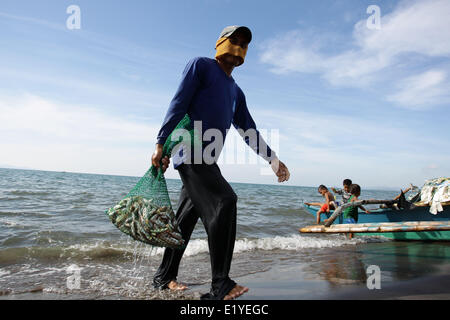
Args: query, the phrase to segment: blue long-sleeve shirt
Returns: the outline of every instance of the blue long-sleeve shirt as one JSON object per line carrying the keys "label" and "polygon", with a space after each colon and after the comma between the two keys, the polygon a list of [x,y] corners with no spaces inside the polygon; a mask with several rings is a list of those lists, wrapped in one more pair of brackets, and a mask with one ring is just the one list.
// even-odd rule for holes
{"label": "blue long-sleeve shirt", "polygon": [[[164,144],[167,138],[187,112],[192,121],[202,121],[202,138],[204,132],[209,129],[217,129],[221,132],[224,139],[232,123],[236,129],[241,129],[245,132],[249,129],[255,129],[257,140],[243,136],[246,143],[258,154],[268,161],[272,160],[276,155],[267,145],[260,135],[255,123],[248,110],[244,94],[233,78],[228,76],[221,68],[216,60],[204,57],[198,57],[189,61],[183,73],[181,82],[175,95],[170,104],[161,129],[158,134],[157,143]],[[175,168],[184,161],[181,157],[174,157],[174,164]],[[212,143],[203,141],[203,148]]]}

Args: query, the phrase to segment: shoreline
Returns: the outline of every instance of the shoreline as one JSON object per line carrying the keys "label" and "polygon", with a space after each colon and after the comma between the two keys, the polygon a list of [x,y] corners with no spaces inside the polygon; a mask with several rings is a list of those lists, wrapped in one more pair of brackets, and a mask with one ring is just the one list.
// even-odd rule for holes
{"label": "shoreline", "polygon": [[[393,281],[381,284],[381,288],[369,290],[364,282],[341,279],[334,279],[337,285],[333,286],[326,280],[319,280],[298,278],[298,274],[292,270],[271,270],[234,278],[238,284],[249,287],[249,292],[234,301],[290,301],[313,300],[450,300],[450,274],[429,275],[407,280]],[[17,293],[0,292],[0,300],[129,300],[160,301],[192,301],[199,300],[201,294],[206,293],[209,289],[209,283],[201,285],[190,285],[190,289],[181,294],[173,296],[167,295],[168,292],[156,293],[156,299],[138,299],[117,295],[94,297],[87,296],[76,292],[60,293],[45,292],[44,288],[36,288],[27,292]]]}

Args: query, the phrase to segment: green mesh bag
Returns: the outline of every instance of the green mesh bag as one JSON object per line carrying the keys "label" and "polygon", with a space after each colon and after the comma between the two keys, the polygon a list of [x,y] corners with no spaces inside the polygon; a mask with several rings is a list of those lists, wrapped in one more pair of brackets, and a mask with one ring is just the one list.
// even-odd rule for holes
{"label": "green mesh bag", "polygon": [[[152,166],[139,181],[136,185],[118,204],[106,211],[107,214],[114,225],[121,231],[138,241],[155,246],[163,247],[180,248],[184,247],[184,241],[181,236],[170,201],[166,181],[161,166],[158,168]],[[198,135],[195,132],[187,114],[180,122],[169,136],[163,147],[163,158],[167,156],[170,158],[173,152],[177,150],[182,146],[190,148],[199,143]],[[172,136],[177,129],[184,129],[184,136],[180,136],[176,141],[172,141]]]}

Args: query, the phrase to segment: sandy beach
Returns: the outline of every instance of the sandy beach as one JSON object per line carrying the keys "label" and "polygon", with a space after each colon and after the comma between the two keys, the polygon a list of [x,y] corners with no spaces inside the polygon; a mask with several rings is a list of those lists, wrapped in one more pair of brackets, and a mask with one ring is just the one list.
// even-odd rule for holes
{"label": "sandy beach", "polygon": [[[379,290],[375,289],[369,290],[365,285],[350,283],[352,282],[341,278],[342,284],[331,289],[327,281],[298,279],[298,274],[293,270],[284,269],[279,272],[271,271],[241,277],[236,280],[250,288],[249,292],[235,301],[249,301],[254,302],[268,300],[450,300],[450,275],[440,275],[426,276],[411,280],[392,282],[382,286]],[[45,293],[37,287],[35,292],[28,292],[16,294],[9,294],[5,292],[0,296],[0,300],[88,300],[92,298],[75,292],[65,294]],[[183,300],[187,299],[198,300],[201,293],[205,293],[208,289],[208,285],[193,286],[183,295],[179,297]],[[121,296],[107,296],[100,299],[105,300],[129,299]],[[164,299],[164,293],[159,298]],[[176,298],[171,295],[171,299]]]}
{"label": "sandy beach", "polygon": [[[188,285],[191,290],[176,293],[154,290],[152,284],[153,277],[160,264],[164,250],[134,241],[114,227],[102,210],[118,199],[123,191],[135,184],[137,178],[13,170],[2,170],[4,184],[1,191],[6,200],[0,203],[0,299],[117,300],[198,300],[202,294],[208,292],[211,279],[211,268],[207,238],[202,223],[198,223],[180,265],[178,280]],[[305,235],[298,232],[298,227],[312,224],[315,218],[304,210],[296,199],[317,197],[317,189],[305,187],[274,187],[269,185],[233,184],[239,198],[238,226],[230,277],[238,283],[250,288],[249,292],[239,299],[247,301],[264,300],[378,299],[434,297],[441,299],[449,299],[448,276],[450,272],[450,242],[394,241],[377,237],[356,236],[352,241],[341,235]],[[368,290],[369,266],[379,267],[381,289]],[[168,180],[169,191],[174,204],[179,196],[180,181]],[[375,198],[387,198],[393,195],[388,191],[367,191],[367,196]],[[67,284],[70,277],[76,276],[73,270],[79,270],[79,288],[72,288]]]}
{"label": "sandy beach", "polygon": [[[386,242],[384,243],[365,243],[355,246],[346,246],[315,251],[312,256],[304,256],[296,263],[288,259],[284,261],[275,251],[272,256],[278,258],[278,262],[265,270],[256,270],[241,276],[236,268],[232,268],[232,276],[235,281],[250,288],[249,292],[237,300],[242,301],[273,300],[390,300],[450,300],[450,266],[448,254],[449,243],[434,243]],[[163,291],[154,290],[148,281],[144,288],[141,283],[138,295],[132,295],[128,292],[122,293],[120,291],[108,293],[83,288],[83,281],[81,290],[48,290],[45,284],[22,292],[9,292],[3,289],[0,300],[146,300],[199,300],[200,296],[209,290],[209,281],[186,283],[190,289],[184,292],[174,293],[167,290]],[[380,264],[381,274],[380,289],[368,289],[367,278],[364,268],[375,261]],[[199,262],[195,257],[187,257],[180,268],[185,270],[188,265]],[[187,273],[181,272],[180,281],[187,277]],[[237,261],[243,258],[244,254],[236,254]],[[207,264],[207,259],[202,263]]]}

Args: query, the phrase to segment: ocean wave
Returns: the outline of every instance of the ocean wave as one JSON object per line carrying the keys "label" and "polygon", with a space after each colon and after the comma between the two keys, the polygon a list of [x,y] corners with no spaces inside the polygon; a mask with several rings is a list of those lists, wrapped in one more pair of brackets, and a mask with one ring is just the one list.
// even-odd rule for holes
{"label": "ocean wave", "polygon": [[13,195],[18,196],[38,196],[47,195],[51,195],[54,193],[50,192],[40,191],[22,190],[13,190],[9,191],[6,191],[5,194]]}
{"label": "ocean wave", "polygon": [[12,272],[10,271],[8,271],[0,269],[0,278],[8,275]]}
{"label": "ocean wave", "polygon": [[9,219],[0,218],[0,225],[2,224],[9,227],[19,227],[17,226],[23,227],[23,225],[22,225],[16,221],[13,221]]}
{"label": "ocean wave", "polygon": [[44,261],[48,262],[57,261],[64,261],[69,259],[82,260],[88,259],[89,260],[97,260],[105,258],[109,259],[116,258],[125,257],[127,250],[122,248],[114,248],[101,245],[90,245],[89,250],[81,250],[75,246],[67,247],[49,246],[51,247],[17,247],[0,250],[0,265],[9,265],[27,262],[31,260]]}
{"label": "ocean wave", "polygon": [[9,201],[18,201],[29,200],[29,198],[21,196],[12,197],[8,197],[8,196],[6,197],[0,197],[0,202],[1,200],[4,204],[5,203]]}
{"label": "ocean wave", "polygon": [[[154,247],[146,245],[142,243],[130,241],[126,242],[118,242],[101,241],[93,243],[76,244],[68,246],[29,247],[9,248],[0,250],[0,263],[7,264],[17,263],[31,258],[39,260],[54,260],[81,259],[98,260],[105,259],[109,260],[116,259],[121,259],[128,260],[134,257],[146,257],[161,256],[164,252],[165,248]],[[234,253],[242,253],[259,250],[269,251],[274,250],[301,251],[305,249],[317,249],[343,246],[375,241],[382,241],[371,238],[356,238],[349,240],[343,237],[314,237],[299,235],[291,235],[284,237],[280,236],[255,239],[244,238],[236,240],[235,244]],[[207,254],[209,251],[207,239],[194,239],[189,242],[184,254],[186,256],[194,256],[202,254]]]}
{"label": "ocean wave", "polygon": [[[300,251],[304,249],[315,248],[327,248],[348,245],[354,245],[360,243],[368,242],[368,239],[356,238],[349,240],[337,237],[330,239],[311,237],[299,235],[284,236],[286,237],[281,236],[261,238],[257,239],[249,239],[247,238],[239,239],[235,242],[234,253],[241,253],[250,251],[261,250],[269,251],[273,250],[277,250]],[[191,241],[187,246],[185,254],[187,256],[193,256],[199,254],[209,252],[207,240],[199,239]]]}
{"label": "ocean wave", "polygon": [[[242,238],[235,241],[234,253],[241,253],[250,251],[261,250],[269,251],[274,250],[278,250],[301,251],[302,249],[317,248],[327,248],[348,245],[353,245],[373,241],[368,238],[355,238],[351,240],[335,237],[331,239],[320,238],[297,235],[292,235],[284,237],[280,236],[255,239]],[[119,246],[109,245],[106,247],[100,243],[93,245],[87,244],[73,245],[68,249],[77,250],[89,255],[94,254],[100,255],[105,249],[111,253],[129,253],[147,256],[155,256],[162,255],[165,249],[158,247],[150,247],[146,245],[138,243],[134,246]],[[210,252],[207,239],[192,239],[189,243],[185,250],[184,256],[193,256]]]}

